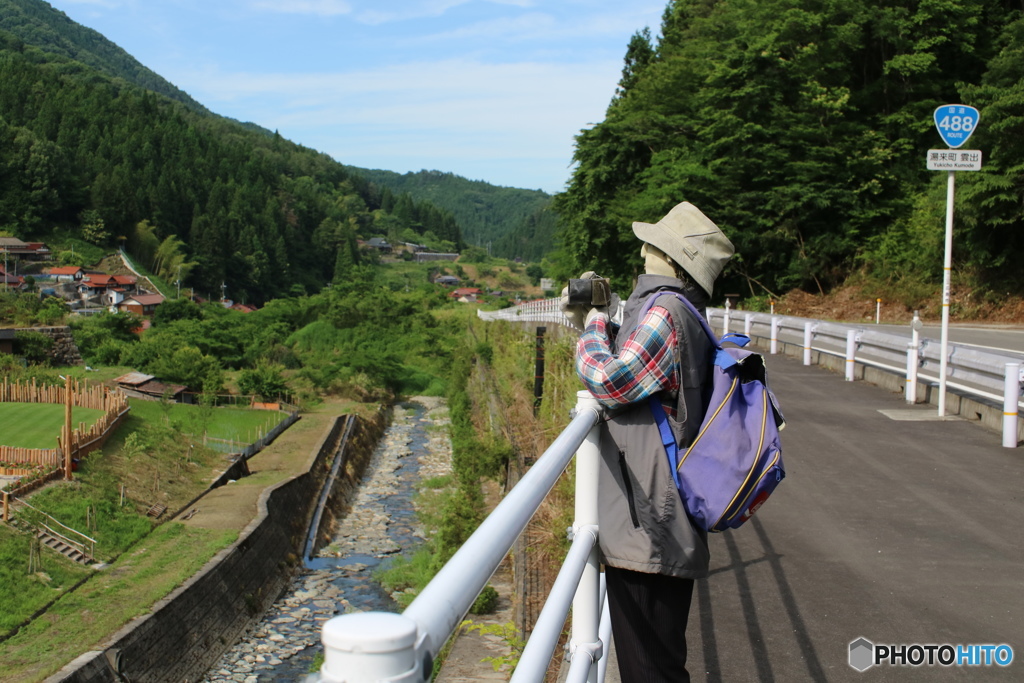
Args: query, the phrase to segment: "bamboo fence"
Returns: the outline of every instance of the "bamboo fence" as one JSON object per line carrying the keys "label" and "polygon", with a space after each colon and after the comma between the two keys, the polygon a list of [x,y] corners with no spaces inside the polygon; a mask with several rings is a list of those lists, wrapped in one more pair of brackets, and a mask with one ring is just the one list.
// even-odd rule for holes
{"label": "bamboo fence", "polygon": [[[78,426],[72,430],[70,438],[70,452],[80,458],[101,446],[111,431],[123,418],[129,409],[127,398],[120,390],[111,391],[102,385],[88,386],[73,379],[71,383],[71,405],[104,411],[103,415],[90,426],[80,422]],[[31,470],[63,467],[65,447],[61,436],[56,436],[57,447],[53,449],[32,449],[0,446],[0,467],[10,468],[24,463]],[[6,377],[0,387],[0,402],[66,404],[65,386],[53,385],[39,386],[34,379],[24,383],[10,383]]]}

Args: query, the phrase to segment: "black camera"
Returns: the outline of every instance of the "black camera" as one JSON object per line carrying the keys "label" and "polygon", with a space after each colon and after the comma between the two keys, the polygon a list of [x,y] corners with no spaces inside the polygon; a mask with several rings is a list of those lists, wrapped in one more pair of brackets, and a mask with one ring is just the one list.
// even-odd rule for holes
{"label": "black camera", "polygon": [[608,306],[611,299],[611,292],[609,280],[605,278],[596,278],[592,279],[570,279],[568,285],[568,299],[569,305],[578,306],[599,307]]}

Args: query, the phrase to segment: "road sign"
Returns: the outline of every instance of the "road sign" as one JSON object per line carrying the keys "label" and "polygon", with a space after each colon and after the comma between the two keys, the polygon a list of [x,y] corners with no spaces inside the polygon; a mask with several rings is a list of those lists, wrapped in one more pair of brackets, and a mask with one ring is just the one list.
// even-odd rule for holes
{"label": "road sign", "polygon": [[973,107],[960,104],[950,104],[938,107],[934,113],[934,120],[938,131],[944,142],[951,148],[955,149],[965,144],[977,126],[980,118],[978,110]]}
{"label": "road sign", "polygon": [[927,160],[927,169],[943,171],[977,171],[982,169],[982,152],[978,150],[950,150],[934,149],[928,151]]}

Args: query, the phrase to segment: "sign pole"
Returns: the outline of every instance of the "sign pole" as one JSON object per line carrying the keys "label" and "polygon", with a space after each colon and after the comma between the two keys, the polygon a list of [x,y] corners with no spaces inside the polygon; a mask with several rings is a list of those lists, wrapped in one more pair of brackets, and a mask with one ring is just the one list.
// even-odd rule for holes
{"label": "sign pole", "polygon": [[949,328],[949,318],[951,298],[951,260],[953,233],[954,200],[955,192],[955,172],[949,170],[947,184],[947,203],[945,227],[945,237],[942,306],[942,315],[940,345],[940,381],[938,401],[938,417],[944,417],[947,379]]}
{"label": "sign pole", "polygon": [[981,152],[977,150],[960,150],[977,127],[981,115],[976,108],[960,104],[951,104],[938,107],[934,112],[933,117],[937,130],[950,149],[945,151],[939,150],[929,150],[927,164],[929,170],[947,170],[947,200],[943,273],[940,374],[938,404],[938,417],[944,418],[947,381],[949,334],[949,320],[951,300],[951,279],[953,224],[955,189],[955,170],[976,171],[981,169]]}

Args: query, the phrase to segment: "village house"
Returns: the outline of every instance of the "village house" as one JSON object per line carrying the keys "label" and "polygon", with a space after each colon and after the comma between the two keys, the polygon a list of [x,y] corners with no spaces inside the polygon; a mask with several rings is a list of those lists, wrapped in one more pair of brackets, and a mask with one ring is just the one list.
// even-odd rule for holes
{"label": "village house", "polygon": [[460,279],[457,277],[449,275],[441,275],[434,278],[434,283],[444,286],[454,286],[460,284]]}
{"label": "village house", "polygon": [[163,296],[159,294],[136,294],[128,297],[116,304],[116,311],[126,311],[134,313],[143,317],[151,317],[156,307],[165,300]]}
{"label": "village house", "polygon": [[24,279],[20,276],[6,273],[0,264],[0,288],[3,288],[20,290],[25,287]]}
{"label": "village house", "polygon": [[11,237],[0,237],[0,253],[19,259],[27,261],[42,261],[51,260],[53,257],[52,253],[44,243],[38,242],[31,242],[27,243],[19,239]]}
{"label": "village house", "polygon": [[128,295],[137,292],[137,277],[127,275],[111,275],[99,273],[91,273],[84,276],[79,283],[78,288],[81,295],[86,298],[101,295],[108,290],[116,289]]}
{"label": "village house", "polygon": [[125,394],[130,397],[156,400],[165,398],[180,403],[191,403],[192,395],[185,393],[186,387],[182,385],[173,384],[162,382],[154,376],[138,372],[131,372],[113,380]]}
{"label": "village house", "polygon": [[76,266],[62,266],[49,268],[46,272],[59,283],[79,283],[83,278],[85,274],[84,270],[80,267]]}
{"label": "village house", "polygon": [[479,288],[459,288],[452,291],[448,296],[462,303],[475,303],[482,294],[482,290]]}
{"label": "village house", "polygon": [[378,237],[373,237],[366,242],[366,246],[377,250],[382,253],[391,253],[393,248],[384,238]]}

